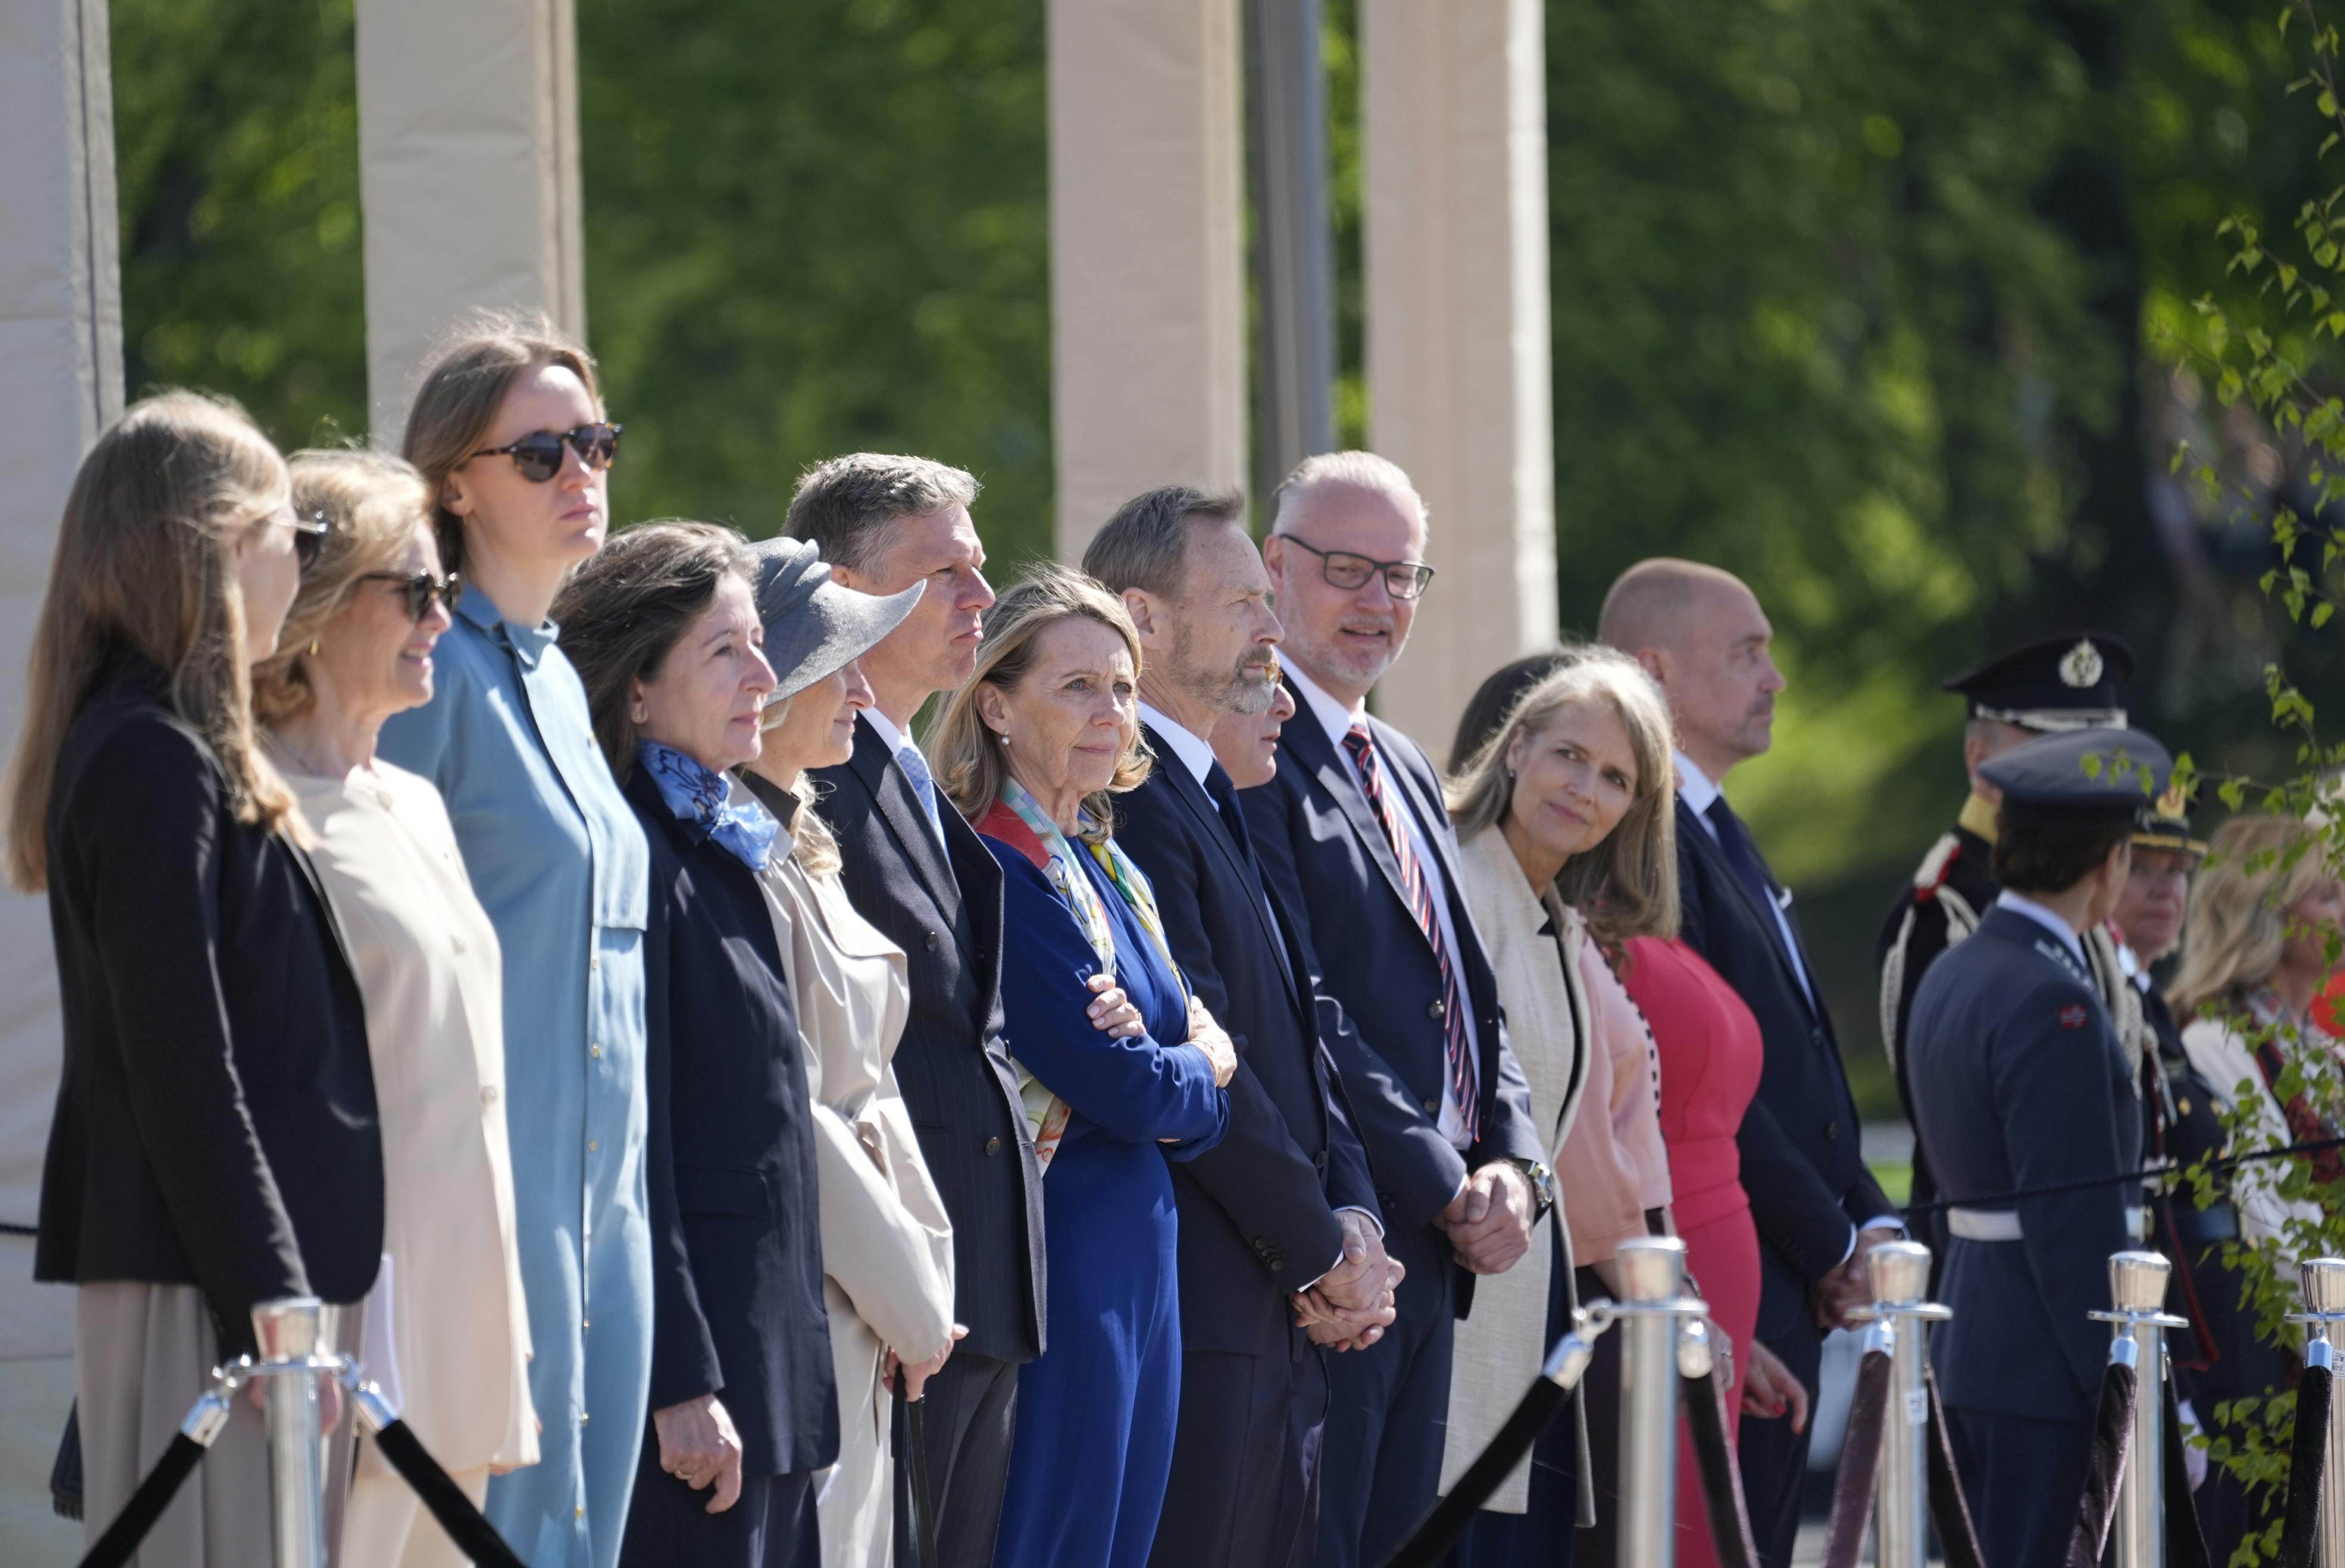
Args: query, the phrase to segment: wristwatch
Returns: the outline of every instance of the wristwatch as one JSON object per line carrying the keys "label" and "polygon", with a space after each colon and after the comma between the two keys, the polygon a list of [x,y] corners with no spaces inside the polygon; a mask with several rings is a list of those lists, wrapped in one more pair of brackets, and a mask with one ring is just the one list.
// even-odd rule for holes
{"label": "wristwatch", "polygon": [[1556,1187],[1554,1174],[1549,1167],[1538,1161],[1516,1158],[1508,1158],[1505,1162],[1518,1168],[1528,1181],[1535,1199],[1534,1222],[1544,1216],[1554,1207],[1556,1200]]}

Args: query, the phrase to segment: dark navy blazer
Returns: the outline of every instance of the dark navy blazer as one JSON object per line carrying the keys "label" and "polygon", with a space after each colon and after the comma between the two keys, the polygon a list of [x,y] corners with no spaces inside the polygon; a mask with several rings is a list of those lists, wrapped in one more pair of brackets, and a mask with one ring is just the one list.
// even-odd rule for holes
{"label": "dark navy blazer", "polygon": [[2143,1125],[2135,1081],[2095,984],[2053,934],[2024,915],[1995,907],[1974,935],[1933,963],[1914,999],[1906,1061],[1945,1200],[2018,1214],[2024,1236],[2017,1241],[1951,1240],[1941,1295],[1955,1317],[1934,1340],[1933,1358],[1947,1406],[2082,1424],[2091,1422],[2111,1335],[2086,1314],[2108,1308],[2107,1257],[2130,1247],[2124,1209],[2141,1200],[2138,1184],[2115,1181],[2033,1199],[1995,1201],[1995,1194],[2127,1172],[2139,1167]]}
{"label": "dark navy blazer", "polygon": [[1764,1049],[1761,1081],[1737,1134],[1742,1177],[1762,1247],[1762,1298],[1758,1333],[1768,1340],[1811,1324],[1808,1289],[1843,1260],[1853,1226],[1896,1212],[1862,1159],[1859,1124],[1830,1016],[1819,995],[1812,1004],[1794,965],[1815,976],[1803,953],[1786,950],[1773,916],[1747,893],[1700,817],[1680,796],[1676,804],[1682,938],[1711,964],[1748,1005],[1761,1026]]}
{"label": "dark navy blazer", "polygon": [[674,814],[640,765],[624,786],[649,843],[651,905],[645,945],[648,1105],[647,1175],[654,1267],[654,1349],[649,1405],[655,1411],[714,1391],[733,1417],[749,1474],[799,1472],[831,1463],[838,1452],[839,1422],[824,1290],[814,1138],[804,1051],[770,914],[754,874],[737,857]]}
{"label": "dark navy blazer", "polygon": [[1000,994],[1003,891],[1002,869],[980,837],[947,803],[941,803],[949,855],[940,848],[917,797],[877,731],[858,718],[850,762],[812,773],[823,787],[816,802],[840,843],[843,885],[855,910],[907,953],[911,1007],[892,1064],[928,1165],[955,1230],[956,1320],[970,1330],[957,1352],[1020,1362],[1040,1353],[1045,1341],[1041,1188],[1004,1030]]}
{"label": "dark navy blazer", "polygon": [[1241,1063],[1229,1086],[1229,1130],[1215,1149],[1172,1168],[1181,1216],[1181,1274],[1184,1299],[1223,1302],[1215,1312],[1183,1317],[1186,1349],[1253,1352],[1284,1344],[1292,1330],[1284,1297],[1313,1281],[1337,1259],[1342,1239],[1335,1207],[1377,1210],[1365,1156],[1337,1102],[1333,1063],[1318,1037],[1307,970],[1291,918],[1274,926],[1258,873],[1224,826],[1219,809],[1170,747],[1150,733],[1158,764],[1140,788],[1117,798],[1115,839],[1152,883],[1170,946],[1192,990],[1233,1037]]}
{"label": "dark navy blazer", "polygon": [[[1337,1065],[1348,1108],[1369,1160],[1387,1227],[1431,1226],[1450,1201],[1468,1169],[1504,1158],[1544,1162],[1548,1154],[1530,1113],[1527,1081],[1508,1045],[1496,982],[1462,894],[1457,847],[1432,765],[1414,742],[1382,721],[1368,720],[1378,752],[1437,856],[1461,952],[1454,955],[1460,988],[1475,1020],[1478,1050],[1479,1138],[1462,1156],[1436,1125],[1447,1068],[1439,973],[1433,951],[1407,904],[1388,842],[1355,775],[1298,691],[1298,717],[1284,729],[1282,764],[1273,782],[1240,794],[1264,878],[1284,912],[1296,912],[1308,969],[1320,976],[1321,1033]],[[1461,1306],[1472,1279],[1459,1269]]]}

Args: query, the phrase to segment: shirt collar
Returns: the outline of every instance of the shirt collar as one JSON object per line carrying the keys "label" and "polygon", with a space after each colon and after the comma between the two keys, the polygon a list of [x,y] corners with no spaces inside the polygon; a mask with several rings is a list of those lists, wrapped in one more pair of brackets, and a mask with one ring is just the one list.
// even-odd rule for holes
{"label": "shirt collar", "polygon": [[1722,791],[1686,754],[1680,750],[1674,754],[1677,791],[1689,808],[1698,815],[1705,815],[1711,804],[1721,797]]}
{"label": "shirt collar", "polygon": [[1149,703],[1142,702],[1138,705],[1141,718],[1172,753],[1202,786],[1216,760],[1208,741],[1173,721]]}
{"label": "shirt collar", "polygon": [[2085,965],[2085,955],[2080,936],[2064,919],[2041,904],[2022,895],[2006,889],[1997,895],[1995,907],[2007,909],[2037,924],[2058,938],[2082,968]]}
{"label": "shirt collar", "polygon": [[869,724],[886,745],[891,757],[900,751],[909,738],[884,714],[874,706],[865,708],[862,713],[863,720]]}
{"label": "shirt collar", "polygon": [[1365,702],[1347,710],[1307,675],[1296,663],[1289,662],[1284,664],[1284,673],[1304,703],[1304,707],[1314,715],[1339,752],[1353,725],[1365,716]]}
{"label": "shirt collar", "polygon": [[526,666],[533,668],[547,649],[556,642],[559,632],[558,624],[549,618],[532,628],[506,619],[485,591],[469,582],[453,608],[456,614],[471,622],[488,636],[503,641]]}

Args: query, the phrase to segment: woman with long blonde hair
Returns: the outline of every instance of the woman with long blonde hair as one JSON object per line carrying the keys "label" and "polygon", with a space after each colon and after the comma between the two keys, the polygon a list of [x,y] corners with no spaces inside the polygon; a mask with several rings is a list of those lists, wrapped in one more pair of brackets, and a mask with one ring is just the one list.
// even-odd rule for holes
{"label": "woman with long blonde hair", "polygon": [[[378,1271],[384,1181],[361,999],[334,920],[302,851],[294,798],[255,740],[249,673],[269,654],[324,525],[294,513],[283,460],[236,407],[189,392],[171,390],[135,403],[90,450],[67,500],[34,642],[25,726],[9,771],[9,874],[20,889],[48,892],[63,1010],[63,1071],[42,1186],[36,1278],[79,1285],[76,1339],[86,1527],[95,1542],[160,1455],[216,1363],[255,1350],[249,1315],[258,1303],[310,1294],[332,1304],[360,1301]],[[198,1476],[146,1540],[141,1563],[227,1568],[268,1561],[269,1481],[259,1415],[240,1400]]]}

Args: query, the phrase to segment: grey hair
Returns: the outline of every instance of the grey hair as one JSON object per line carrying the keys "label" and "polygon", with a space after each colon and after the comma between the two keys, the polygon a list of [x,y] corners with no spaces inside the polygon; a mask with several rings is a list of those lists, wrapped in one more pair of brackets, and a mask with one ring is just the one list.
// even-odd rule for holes
{"label": "grey hair", "polygon": [[784,531],[794,539],[814,541],[823,561],[852,571],[868,572],[883,547],[883,530],[894,522],[973,503],[982,486],[970,472],[931,460],[911,456],[860,452],[833,458],[814,465],[801,476],[784,521]]}
{"label": "grey hair", "polygon": [[1149,491],[1125,502],[1094,537],[1082,556],[1081,569],[1113,594],[1136,590],[1167,601],[1177,599],[1185,586],[1191,521],[1242,525],[1246,503],[1236,491],[1212,492],[1176,484]]}
{"label": "grey hair", "polygon": [[1310,493],[1325,484],[1342,484],[1384,491],[1406,501],[1415,511],[1422,526],[1429,526],[1429,517],[1422,499],[1406,472],[1396,464],[1376,453],[1360,449],[1307,456],[1281,483],[1274,495],[1274,516],[1270,531],[1274,534],[1289,532],[1292,520],[1299,516]]}

